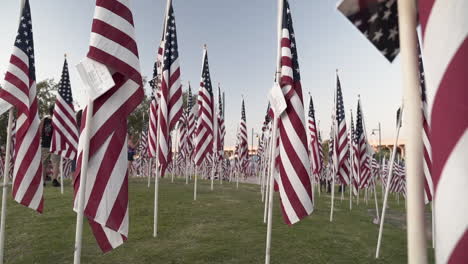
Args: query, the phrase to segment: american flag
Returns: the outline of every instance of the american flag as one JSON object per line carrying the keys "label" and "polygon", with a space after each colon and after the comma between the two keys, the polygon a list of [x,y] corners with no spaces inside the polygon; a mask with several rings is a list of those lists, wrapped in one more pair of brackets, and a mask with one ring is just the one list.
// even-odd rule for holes
{"label": "american flag", "polygon": [[185,160],[189,153],[187,138],[187,112],[183,112],[179,121],[178,126],[178,148],[177,152],[178,156],[177,164],[181,166],[180,161]]}
{"label": "american flag", "polygon": [[161,177],[165,176],[164,175],[165,168],[169,162],[169,156],[170,152],[169,145],[169,134],[179,120],[182,113],[182,89],[180,75],[179,57],[177,39],[176,26],[172,2],[170,2],[165,24],[164,36],[163,59],[162,57],[161,97],[159,102],[158,123],[158,155],[159,163],[161,167]]}
{"label": "american flag", "polygon": [[420,87],[421,95],[423,127],[422,132],[423,145],[424,147],[423,152],[424,156],[423,163],[424,179],[425,202],[428,203],[433,200],[433,183],[431,173],[432,164],[431,153],[431,144],[429,140],[430,136],[430,129],[428,121],[429,120],[427,99],[425,82],[423,62],[420,47],[418,44],[419,66],[419,71]]}
{"label": "american flag", "polygon": [[148,156],[152,158],[156,158],[156,149],[157,135],[156,130],[157,132],[158,102],[158,95],[160,95],[160,93],[156,93],[156,87],[153,87],[153,93],[151,99],[149,111],[149,118],[148,139]]}
{"label": "american flag", "polygon": [[430,125],[430,140],[432,152],[432,168],[431,172],[434,185],[434,196],[436,239],[436,263],[468,263],[468,230],[467,226],[468,220],[468,176],[467,158],[468,140],[468,110],[467,105],[468,95],[467,91],[468,75],[468,18],[467,14],[468,6],[468,1],[458,0],[448,1],[435,1],[419,0],[419,16],[422,27],[424,64],[425,70],[428,120]]}
{"label": "american flag", "polygon": [[158,49],[155,62],[153,68],[153,78],[149,82],[152,89],[151,102],[150,101],[149,116],[148,143],[148,156],[151,158],[156,158],[157,130],[158,108],[161,95],[160,89],[161,85],[161,75],[160,75],[162,60],[163,40],[161,40],[160,45]]}
{"label": "american flag", "polygon": [[358,193],[359,185],[360,181],[359,174],[359,163],[360,165],[359,159],[360,161],[359,154],[359,141],[357,137],[356,138],[356,133],[354,129],[354,124],[352,112],[351,113],[351,121],[350,142],[350,158],[351,162],[352,180],[351,179],[352,184],[353,192],[356,196]]}
{"label": "american flag", "polygon": [[14,44],[13,50],[5,77],[5,81],[3,86],[0,90],[0,115],[12,107],[15,107],[17,111],[15,153],[16,154],[13,172],[13,180],[12,193],[14,200],[21,204],[41,213],[43,209],[43,187],[39,124],[40,124],[38,113],[38,101],[36,97],[36,87],[35,64],[32,25],[29,1],[27,0],[22,10],[18,30]]}
{"label": "american flag", "polygon": [[140,133],[140,138],[138,144],[137,151],[138,155],[139,153],[140,159],[148,156],[148,141],[147,134],[148,136],[147,128],[143,128],[141,134]]}
{"label": "american flag", "polygon": [[68,68],[67,60],[65,59],[63,67],[61,79],[59,84],[58,95],[55,104],[52,120],[53,131],[50,151],[67,159],[75,159],[77,150],[79,137],[75,110],[73,104],[73,100]]}
{"label": "american flag", "polygon": [[279,157],[277,160],[279,171],[279,175],[276,179],[281,200],[281,206],[284,220],[288,224],[294,224],[313,212],[313,201],[312,197],[310,163],[307,140],[307,136],[302,91],[300,76],[296,42],[290,8],[287,0],[284,0],[282,16],[282,20],[281,59],[281,73],[280,86],[285,97],[287,109],[278,117],[279,147]]}
{"label": "american flag", "polygon": [[188,158],[190,162],[194,158],[194,154],[193,154],[195,146],[194,140],[195,140],[196,117],[197,115],[197,107],[193,102],[193,98],[191,90],[190,83],[189,84],[188,92],[187,105],[188,103],[187,109],[188,113],[187,114],[187,138],[188,148],[190,152],[190,154]]}
{"label": "american flag", "polygon": [[221,97],[221,90],[219,86],[218,87],[218,112],[217,116],[218,126],[217,132],[218,130],[217,142],[218,160],[222,160],[224,155],[224,142],[225,134],[226,134],[224,121],[223,104]]}
{"label": "american flag", "polygon": [[242,100],[241,112],[241,116],[238,133],[238,137],[239,143],[238,148],[239,168],[241,173],[247,173],[248,161],[248,140],[247,131],[246,120],[245,107],[244,100]]}
{"label": "american flag", "polygon": [[361,189],[367,186],[369,181],[371,177],[370,158],[368,151],[368,144],[366,134],[364,130],[364,124],[361,106],[360,100],[359,99],[357,109],[357,113],[356,130],[355,135],[357,143],[357,147],[356,151],[357,153],[356,157],[358,158],[359,164],[358,168],[359,182],[359,188]]}
{"label": "american flag", "polygon": [[[119,246],[127,239],[129,226],[128,199],[127,150],[127,117],[141,102],[144,96],[140,66],[132,14],[129,0],[97,0],[92,26],[90,44],[87,57],[106,66],[112,74],[115,85],[110,89],[93,101],[93,108],[92,119],[88,121],[90,128],[85,127],[88,107],[83,111],[82,130],[79,142],[77,168],[75,180],[75,212],[78,207],[78,199],[80,177],[86,176],[84,214],[88,219],[95,237],[102,251],[107,252]],[[90,138],[89,158],[87,175],[81,175],[81,166],[84,141],[87,136]]]}
{"label": "american flag", "polygon": [[391,62],[392,62],[399,52],[399,41],[398,18],[397,5],[396,0],[363,1],[351,0],[343,0],[338,8],[358,30],[362,32],[367,39]]}
{"label": "american flag", "polygon": [[342,184],[347,185],[350,183],[349,151],[347,129],[345,117],[345,113],[342,93],[341,86],[339,78],[337,73],[337,85],[335,105],[335,118],[333,121],[334,126],[333,133],[333,152],[335,165],[334,169],[339,179]]}
{"label": "american flag", "polygon": [[206,46],[205,45],[203,57],[202,75],[198,97],[198,103],[199,109],[198,120],[196,130],[196,134],[195,165],[200,166],[205,159],[206,156],[211,154],[213,150],[213,133],[214,101],[211,79],[209,70],[208,57]]}
{"label": "american flag", "polygon": [[308,125],[310,137],[310,144],[311,162],[312,173],[316,178],[319,173],[320,165],[319,144],[316,124],[312,96],[310,96],[308,120]]}

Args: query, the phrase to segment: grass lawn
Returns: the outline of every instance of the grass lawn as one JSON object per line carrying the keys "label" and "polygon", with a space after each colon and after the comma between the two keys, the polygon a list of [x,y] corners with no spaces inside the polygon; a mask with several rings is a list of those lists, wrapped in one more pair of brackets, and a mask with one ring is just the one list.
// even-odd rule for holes
{"label": "grass lawn", "polygon": [[[247,263],[263,263],[265,252],[266,224],[263,224],[263,206],[258,185],[240,184],[237,191],[234,184],[215,184],[215,191],[210,191],[210,181],[199,181],[198,201],[193,201],[193,184],[185,185],[185,181],[179,178],[174,184],[164,178],[160,185],[160,207],[158,238],[152,238],[154,195],[154,185],[148,190],[145,179],[130,179],[130,224],[128,241],[118,248],[107,254],[102,254],[90,230],[88,223],[84,222],[84,231],[82,255],[82,263]],[[360,205],[353,204],[353,210],[349,212],[349,200],[340,201],[339,192],[335,204],[334,223],[329,222],[330,197],[322,193],[320,198],[316,192],[316,205],[313,214],[306,219],[290,227],[283,223],[277,195],[274,204],[271,263],[407,263],[406,250],[406,218],[403,198],[399,206],[392,195],[385,226],[380,260],[374,259],[378,228],[372,221],[374,214],[372,199],[366,207],[361,197]],[[9,193],[8,200],[6,232],[5,263],[73,263],[76,215],[72,210],[72,190],[69,182],[66,183],[64,196],[60,194],[60,188],[53,188],[49,183],[45,190],[45,202],[43,216],[13,202]],[[428,249],[430,262],[434,262],[432,249]]]}

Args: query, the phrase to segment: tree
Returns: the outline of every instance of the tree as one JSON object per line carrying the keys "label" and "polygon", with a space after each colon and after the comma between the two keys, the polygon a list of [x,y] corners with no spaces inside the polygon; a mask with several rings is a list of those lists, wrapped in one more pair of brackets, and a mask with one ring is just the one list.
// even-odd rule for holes
{"label": "tree", "polygon": [[49,108],[55,104],[56,96],[58,89],[58,84],[52,79],[47,79],[37,83],[36,87],[38,104],[39,108],[39,115],[41,119],[45,116],[49,114]]}

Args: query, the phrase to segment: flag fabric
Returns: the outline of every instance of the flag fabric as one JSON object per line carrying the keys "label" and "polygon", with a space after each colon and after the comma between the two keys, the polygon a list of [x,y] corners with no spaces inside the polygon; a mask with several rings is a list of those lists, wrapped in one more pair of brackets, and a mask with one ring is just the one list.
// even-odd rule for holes
{"label": "flag fabric", "polygon": [[29,2],[30,1],[26,0],[22,10],[18,30],[7,70],[3,87],[0,90],[0,115],[14,106],[17,112],[15,144],[14,146],[15,158],[13,173],[13,178],[12,193],[14,200],[21,204],[41,213],[43,209],[43,184],[40,139],[40,123],[38,113],[38,101],[36,97],[36,87],[35,64],[33,37],[31,14]]}
{"label": "flag fabric", "polygon": [[207,51],[205,46],[203,57],[202,74],[200,85],[200,88],[198,96],[198,120],[196,130],[196,138],[195,142],[196,146],[195,151],[195,165],[200,166],[205,159],[207,155],[211,155],[213,148],[213,140],[214,136],[213,132],[214,102],[213,92],[209,68]]}
{"label": "flag fabric", "polygon": [[148,141],[147,134],[148,136],[147,128],[143,128],[142,132],[140,133],[140,137],[137,148],[137,152],[141,158],[147,157],[148,149]]}
{"label": "flag fabric", "polygon": [[59,83],[58,95],[55,104],[54,111],[52,117],[52,124],[53,128],[52,140],[50,150],[51,152],[71,160],[75,159],[77,150],[79,137],[75,110],[73,104],[73,100],[68,68],[67,60],[65,59],[63,67],[61,79]]}
{"label": "flag fabric", "polygon": [[157,130],[158,104],[160,93],[157,93],[156,88],[157,87],[153,87],[153,93],[151,99],[149,111],[149,117],[148,140],[148,156],[152,158],[156,158],[156,150],[157,134]]}
{"label": "flag fabric", "polygon": [[193,152],[195,145],[194,141],[195,139],[196,118],[197,114],[197,108],[193,103],[193,97],[192,95],[190,83],[189,84],[188,92],[187,105],[187,140],[188,146],[190,153],[190,158],[189,156],[190,161],[194,158]]}
{"label": "flag fabric", "polygon": [[179,56],[177,40],[176,26],[172,2],[170,2],[165,24],[162,59],[161,84],[161,97],[159,101],[158,118],[158,124],[157,129],[159,130],[158,135],[158,157],[161,168],[161,177],[163,177],[165,169],[169,162],[169,156],[170,152],[169,145],[169,134],[179,120],[182,113],[182,89],[180,75]]}
{"label": "flag fabric", "polygon": [[312,96],[310,96],[308,119],[308,124],[310,140],[310,148],[311,158],[310,156],[311,161],[312,175],[317,176],[319,172],[320,164],[319,144],[316,124],[315,117],[314,108],[313,103]]}
{"label": "flag fabric", "polygon": [[436,239],[436,263],[468,263],[468,202],[468,191],[468,168],[466,160],[468,145],[468,109],[467,104],[468,96],[467,89],[468,77],[466,69],[468,68],[468,18],[467,14],[468,6],[468,1],[454,0],[449,2],[421,0],[419,4],[419,18],[422,26],[423,38],[423,49],[428,111],[428,121],[430,125],[430,138],[432,157],[432,168],[431,172],[434,185],[434,196]]}
{"label": "flag fabric", "polygon": [[225,134],[226,134],[224,121],[223,104],[221,97],[221,91],[219,85],[218,88],[218,104],[217,123],[218,121],[217,131],[218,135],[217,136],[217,151],[218,161],[222,160],[224,157],[224,142]]}
{"label": "flag fabric", "polygon": [[[103,64],[111,72],[115,85],[103,94],[93,100],[93,108],[92,119],[88,120],[89,130],[86,126],[87,106],[83,112],[78,154],[77,170],[75,176],[75,197],[74,210],[78,209],[78,194],[80,188],[85,188],[85,195],[84,214],[88,219],[95,237],[102,251],[106,252],[121,245],[128,237],[129,220],[128,207],[127,141],[127,117],[141,102],[144,96],[141,73],[132,14],[129,0],[97,0],[91,32],[90,45],[87,57],[97,63]],[[87,175],[81,175],[81,167],[84,141],[88,136],[90,140],[89,158]],[[86,177],[86,186],[80,186],[80,177]]]}
{"label": "flag fabric", "polygon": [[432,201],[433,195],[433,183],[431,173],[432,164],[431,155],[431,145],[429,140],[430,136],[430,129],[428,121],[429,120],[428,111],[427,99],[425,82],[424,71],[422,56],[419,43],[418,44],[418,50],[419,60],[418,58],[420,86],[422,109],[422,121],[423,127],[422,131],[423,147],[423,158],[424,184],[425,202],[428,203]]}
{"label": "flag fabric", "polygon": [[350,151],[351,169],[352,181],[351,179],[354,196],[358,194],[360,180],[359,175],[359,166],[360,162],[359,151],[359,141],[356,135],[356,132],[354,128],[354,123],[352,113],[351,114],[351,121],[350,142]]}
{"label": "flag fabric", "polygon": [[348,143],[347,127],[345,118],[345,114],[342,91],[340,81],[338,74],[337,75],[337,80],[335,106],[335,113],[333,122],[334,126],[333,133],[333,152],[335,164],[335,171],[341,184],[348,185],[350,182],[349,148]]}
{"label": "flag fabric", "polygon": [[380,51],[380,53],[386,57],[388,61],[392,62],[399,52],[399,40],[398,19],[397,0],[368,0],[364,1],[360,0],[344,0],[338,5],[338,10],[346,16],[351,23]]}
{"label": "flag fabric", "polygon": [[276,181],[280,196],[282,212],[284,221],[289,225],[297,222],[312,213],[313,209],[313,203],[311,185],[310,161],[309,156],[303,99],[297,49],[290,7],[288,1],[284,0],[283,5],[282,19],[281,46],[281,77],[279,82],[286,104],[286,110],[279,116],[273,117],[278,119],[278,134],[279,144],[277,147],[279,154],[277,157],[277,164],[279,171],[279,175],[276,175]]}
{"label": "flag fabric", "polygon": [[368,151],[368,144],[366,134],[364,130],[364,124],[363,117],[360,100],[359,99],[357,109],[356,134],[357,146],[357,150],[356,148],[357,153],[356,157],[357,157],[359,163],[358,167],[359,183],[359,188],[361,189],[368,186],[371,176],[370,157]]}
{"label": "flag fabric", "polygon": [[245,107],[244,100],[242,100],[241,112],[241,116],[238,133],[238,141],[239,139],[238,146],[238,150],[239,166],[240,172],[244,174],[247,173],[248,161],[248,137],[247,133],[246,120]]}

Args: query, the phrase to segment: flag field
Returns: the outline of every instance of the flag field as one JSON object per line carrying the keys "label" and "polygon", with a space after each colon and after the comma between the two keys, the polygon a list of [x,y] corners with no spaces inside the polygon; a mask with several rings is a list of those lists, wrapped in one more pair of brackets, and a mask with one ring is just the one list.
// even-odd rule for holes
{"label": "flag field", "polygon": [[[200,180],[198,184],[198,199],[193,201],[193,181],[186,185],[185,179],[177,178],[173,184],[168,176],[160,182],[160,197],[158,238],[152,238],[154,186],[148,190],[146,178],[131,178],[129,182],[129,193],[130,231],[127,243],[109,253],[103,254],[95,241],[88,224],[83,225],[82,263],[263,263],[267,224],[263,224],[263,204],[260,200],[259,186],[254,184],[240,184],[238,191],[233,184],[226,183],[216,186],[216,191],[210,191],[210,181]],[[384,231],[380,259],[374,258],[378,227],[371,222],[375,215],[372,198],[366,206],[362,193],[359,205],[354,202],[352,211],[349,211],[349,200],[345,199],[341,202],[337,187],[336,191],[334,223],[329,223],[330,196],[322,192],[321,198],[316,194],[314,213],[298,223],[292,228],[284,224],[276,193],[273,214],[272,263],[403,263],[407,261],[406,238],[406,220],[404,199],[400,199],[399,206],[393,194],[390,196]],[[70,181],[65,181],[64,195],[60,195],[60,189],[50,187],[50,182],[44,190],[44,198],[48,200],[44,207],[44,214],[40,215],[31,210],[26,210],[20,205],[8,198],[8,205],[6,231],[5,263],[71,263],[74,244],[76,214],[72,211],[73,199]],[[426,208],[426,219],[430,222],[430,209]],[[430,263],[434,262],[432,248],[429,255]],[[379,192],[379,206],[381,206],[381,197]]]}

